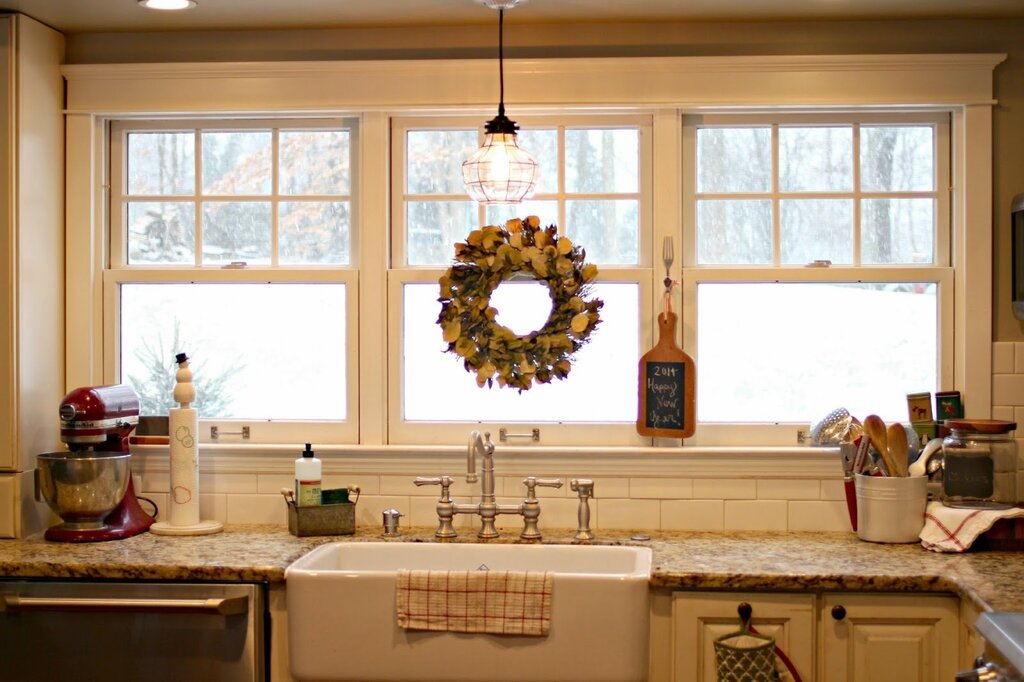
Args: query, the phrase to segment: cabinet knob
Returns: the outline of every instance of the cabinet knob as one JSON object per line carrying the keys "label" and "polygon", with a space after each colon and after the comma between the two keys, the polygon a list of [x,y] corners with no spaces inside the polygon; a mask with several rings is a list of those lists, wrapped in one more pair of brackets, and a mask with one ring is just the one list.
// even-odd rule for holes
{"label": "cabinet knob", "polygon": [[831,610],[831,615],[834,620],[839,621],[844,620],[847,614],[845,607],[841,605],[834,605]]}

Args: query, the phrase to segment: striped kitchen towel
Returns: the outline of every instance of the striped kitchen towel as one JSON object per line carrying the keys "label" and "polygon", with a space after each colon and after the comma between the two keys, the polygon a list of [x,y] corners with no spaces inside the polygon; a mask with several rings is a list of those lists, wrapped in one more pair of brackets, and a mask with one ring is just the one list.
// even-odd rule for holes
{"label": "striped kitchen towel", "polygon": [[928,503],[925,515],[925,523],[920,535],[922,545],[929,550],[940,552],[966,552],[979,536],[990,529],[998,520],[1024,516],[1024,509],[1017,507],[1004,510],[964,509],[945,507],[941,502],[933,501]]}
{"label": "striped kitchen towel", "polygon": [[402,629],[535,636],[547,636],[550,628],[553,576],[550,572],[477,570],[463,571],[399,570],[396,585],[397,624]]}

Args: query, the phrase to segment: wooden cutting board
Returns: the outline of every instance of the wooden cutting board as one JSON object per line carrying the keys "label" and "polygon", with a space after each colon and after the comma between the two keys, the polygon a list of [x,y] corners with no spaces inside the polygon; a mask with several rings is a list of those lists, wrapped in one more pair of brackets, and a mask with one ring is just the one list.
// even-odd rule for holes
{"label": "wooden cutting board", "polygon": [[643,436],[679,438],[686,438],[694,433],[696,421],[695,406],[695,364],[693,359],[675,343],[676,315],[671,312],[664,312],[658,315],[659,337],[657,344],[640,358],[638,379],[639,397],[639,408],[636,431]]}

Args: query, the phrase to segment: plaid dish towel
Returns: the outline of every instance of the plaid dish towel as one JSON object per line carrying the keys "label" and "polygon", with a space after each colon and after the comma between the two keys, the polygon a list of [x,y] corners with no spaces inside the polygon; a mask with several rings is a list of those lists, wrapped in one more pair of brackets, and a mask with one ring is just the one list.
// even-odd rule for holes
{"label": "plaid dish towel", "polygon": [[920,535],[922,545],[929,550],[940,552],[965,552],[979,535],[987,531],[1000,519],[1024,516],[1024,508],[1015,508],[1000,510],[966,509],[948,508],[940,502],[933,501],[928,504],[925,515],[925,523]]}
{"label": "plaid dish towel", "polygon": [[553,574],[546,572],[524,571],[447,571],[399,570],[396,585],[397,625],[403,629],[536,636],[547,636],[550,628]]}

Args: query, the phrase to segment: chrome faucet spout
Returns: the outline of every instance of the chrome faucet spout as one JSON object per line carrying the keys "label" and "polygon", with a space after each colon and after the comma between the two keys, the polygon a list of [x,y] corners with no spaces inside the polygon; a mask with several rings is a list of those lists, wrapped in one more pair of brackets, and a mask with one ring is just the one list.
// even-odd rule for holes
{"label": "chrome faucet spout", "polygon": [[478,479],[476,472],[476,455],[478,450],[484,458],[485,462],[491,458],[491,469],[493,473],[493,458],[494,446],[490,439],[490,435],[488,431],[483,434],[475,430],[470,433],[467,451],[467,468],[466,481],[469,483],[475,483]]}

